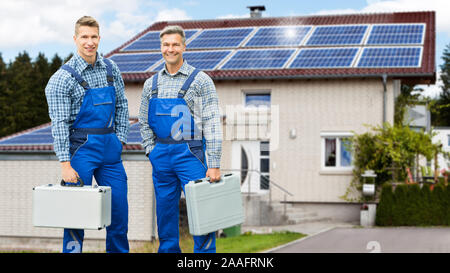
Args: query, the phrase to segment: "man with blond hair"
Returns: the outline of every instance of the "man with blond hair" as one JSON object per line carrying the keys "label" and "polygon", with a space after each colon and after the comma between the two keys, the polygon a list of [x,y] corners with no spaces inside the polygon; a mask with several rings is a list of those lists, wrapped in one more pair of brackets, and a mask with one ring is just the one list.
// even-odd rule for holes
{"label": "man with blond hair", "polygon": [[[111,225],[106,228],[106,252],[129,252],[129,246],[127,237],[128,223],[127,178],[121,159],[122,145],[126,143],[129,127],[128,116],[128,104],[124,91],[124,84],[119,69],[115,63],[101,56],[97,52],[100,39],[98,22],[90,16],[83,16],[76,22],[74,40],[77,50],[73,57],[51,77],[45,89],[52,126],[52,134],[54,138],[54,150],[60,162],[63,181],[69,184],[80,185],[91,185],[93,175],[98,185],[111,187],[112,192]],[[64,229],[63,252],[69,252],[74,253],[82,251],[84,235],[84,229]],[[64,204],[54,204],[58,206],[64,206]]]}
{"label": "man with blond hair", "polygon": [[[181,252],[179,245],[179,203],[181,191],[189,181],[209,177],[211,182],[220,180],[220,167],[222,136],[218,103],[218,98],[214,84],[209,76],[190,65],[183,58],[183,53],[186,49],[185,40],[185,34],[182,28],[178,26],[168,26],[160,32],[162,54],[165,61],[165,67],[145,82],[142,96],[139,119],[144,148],[153,168],[153,180],[155,192],[158,232],[160,244],[158,252]],[[201,253],[216,252],[215,232],[201,236],[194,236],[194,252]]]}

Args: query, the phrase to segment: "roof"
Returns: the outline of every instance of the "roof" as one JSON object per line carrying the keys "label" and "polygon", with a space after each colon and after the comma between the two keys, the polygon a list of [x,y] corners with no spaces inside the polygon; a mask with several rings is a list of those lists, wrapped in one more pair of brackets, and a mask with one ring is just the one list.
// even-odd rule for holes
{"label": "roof", "polygon": [[[53,138],[51,134],[51,123],[47,123],[42,125],[25,130],[2,138],[0,138],[0,153],[23,152],[54,152],[53,147]],[[141,145],[141,136],[139,130],[139,125],[136,119],[130,119],[130,128],[128,136],[128,142],[123,149],[125,151],[142,151],[144,150]]]}
{"label": "roof", "polygon": [[[425,28],[423,41],[420,45],[422,52],[420,64],[416,67],[379,67],[373,68],[367,67],[307,68],[294,68],[284,67],[280,69],[224,69],[204,70],[212,79],[217,80],[262,79],[301,79],[346,77],[344,78],[363,77],[379,77],[383,74],[387,74],[391,78],[400,78],[412,84],[432,84],[436,82],[435,59],[435,11],[425,11],[421,12],[405,12],[362,14],[330,15],[285,17],[234,19],[202,20],[159,22],[155,23],[106,55],[107,58],[119,54],[132,54],[150,52],[154,53],[157,51],[124,51],[125,48],[151,31],[159,31],[169,25],[179,25],[186,30],[197,30],[204,31],[210,29],[226,29],[252,27],[258,28],[274,26],[310,26],[314,29],[320,26],[351,25],[402,24],[424,24]],[[143,82],[156,72],[149,69],[141,72],[121,73],[125,82]],[[229,50],[248,50],[255,48],[248,47],[243,49],[242,45]],[[304,44],[293,48],[298,51],[307,48]],[[369,47],[365,45],[356,45],[357,48]],[[195,51],[189,48],[189,44],[186,52]]]}

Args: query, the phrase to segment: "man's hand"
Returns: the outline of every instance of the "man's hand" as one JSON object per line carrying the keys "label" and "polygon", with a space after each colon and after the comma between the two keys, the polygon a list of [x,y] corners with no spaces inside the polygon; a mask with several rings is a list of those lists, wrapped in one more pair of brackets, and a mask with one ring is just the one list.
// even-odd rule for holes
{"label": "man's hand", "polygon": [[62,179],[66,182],[70,182],[75,183],[77,182],[79,176],[77,172],[72,168],[69,161],[65,162],[61,162],[62,175]]}
{"label": "man's hand", "polygon": [[210,177],[210,182],[215,182],[220,181],[220,169],[218,168],[209,168],[206,173],[206,177]]}

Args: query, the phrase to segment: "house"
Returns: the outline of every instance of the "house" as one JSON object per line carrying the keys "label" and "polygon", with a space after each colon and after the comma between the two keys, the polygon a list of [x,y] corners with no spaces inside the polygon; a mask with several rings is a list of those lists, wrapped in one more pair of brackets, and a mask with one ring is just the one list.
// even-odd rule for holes
{"label": "house", "polygon": [[[286,212],[282,210],[287,205],[299,215],[297,220],[326,219],[345,221],[359,221],[359,204],[346,202],[340,198],[346,192],[352,178],[352,157],[347,138],[355,133],[362,133],[369,129],[365,125],[379,125],[385,122],[393,123],[394,103],[402,84],[432,84],[436,81],[435,64],[435,12],[397,12],[391,13],[307,16],[266,18],[259,16],[252,18],[158,22],[150,26],[105,56],[115,61],[121,70],[129,103],[130,116],[137,118],[144,81],[164,66],[159,49],[159,32],[167,25],[179,25],[185,29],[187,49],[184,55],[187,62],[205,71],[215,82],[222,114],[224,138],[221,167],[223,172],[236,172],[241,175],[242,191],[245,196],[247,218],[245,223],[250,225],[267,224],[269,219]],[[52,232],[36,231],[30,224],[30,190],[33,183],[42,184],[58,180],[59,176],[56,159],[53,155],[51,142],[42,143],[6,144],[16,136],[0,139],[0,181],[11,181],[1,194],[0,217],[9,221],[0,221],[0,236],[54,236]],[[126,146],[123,157],[129,180],[130,216],[130,237],[140,240],[148,240],[154,230],[150,221],[152,200],[151,168],[140,147],[137,125],[133,119],[133,141]],[[33,129],[34,134],[47,130],[49,125]],[[136,225],[144,226],[145,232],[141,237]],[[16,137],[27,135],[23,132]]]}
{"label": "house", "polygon": [[[433,133],[437,134],[433,137],[433,143],[438,143],[442,144],[442,149],[443,147],[444,152],[450,153],[450,128],[448,127],[435,127],[437,128],[433,128]],[[441,154],[439,154],[438,157],[438,166],[439,170],[446,169],[447,171],[450,170],[450,159],[446,158]],[[434,170],[434,159],[431,165]]]}

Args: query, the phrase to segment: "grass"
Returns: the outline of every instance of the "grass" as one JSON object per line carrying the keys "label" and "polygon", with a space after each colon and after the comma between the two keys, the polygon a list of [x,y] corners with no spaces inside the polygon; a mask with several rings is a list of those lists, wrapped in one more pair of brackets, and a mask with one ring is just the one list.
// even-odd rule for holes
{"label": "grass", "polygon": [[[216,238],[216,249],[217,253],[255,253],[270,249],[275,247],[298,239],[306,236],[306,235],[299,233],[285,231],[281,232],[275,232],[268,234],[252,234],[250,231],[239,236],[224,238]],[[191,235],[187,233],[182,233],[180,240],[180,247],[183,253],[192,253],[194,243]],[[136,249],[132,252],[151,253],[156,253],[160,242],[156,241],[145,244],[142,248]]]}

